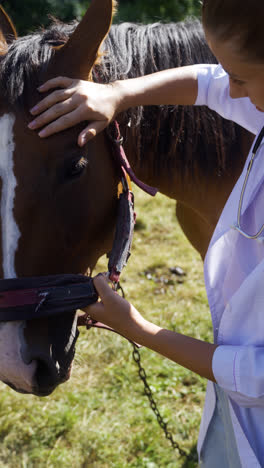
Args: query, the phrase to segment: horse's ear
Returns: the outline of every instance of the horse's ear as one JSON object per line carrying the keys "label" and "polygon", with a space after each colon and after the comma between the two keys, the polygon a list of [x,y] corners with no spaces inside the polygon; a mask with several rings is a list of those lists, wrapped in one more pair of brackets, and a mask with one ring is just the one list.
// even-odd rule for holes
{"label": "horse's ear", "polygon": [[7,51],[8,45],[12,42],[17,39],[17,33],[14,25],[2,6],[0,4],[0,55],[1,55]]}
{"label": "horse's ear", "polygon": [[78,78],[87,80],[90,76],[91,71],[98,55],[98,51],[102,42],[109,30],[112,22],[112,18],[115,6],[115,0],[92,0],[91,4],[85,15],[68,41],[64,46],[59,47],[56,51],[49,68],[49,75],[62,75],[74,78]]}

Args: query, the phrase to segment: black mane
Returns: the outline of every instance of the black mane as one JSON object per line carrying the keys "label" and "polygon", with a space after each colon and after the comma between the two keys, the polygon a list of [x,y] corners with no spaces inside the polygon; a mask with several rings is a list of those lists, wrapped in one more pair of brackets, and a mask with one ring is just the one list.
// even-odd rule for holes
{"label": "black mane", "polygon": [[[131,109],[121,116],[121,127],[125,138],[130,132],[134,137],[135,150],[140,161],[144,164],[144,155],[153,155],[152,163],[155,171],[160,171],[161,167],[176,168],[182,171],[192,172],[196,166],[207,175],[228,171],[230,173],[237,163],[236,155],[240,156],[241,129],[236,125],[222,119],[215,113],[204,107],[160,106]],[[113,26],[103,45],[104,52],[99,63],[95,68],[94,78],[103,82],[109,82],[119,79],[131,78],[164,69],[197,63],[215,63],[216,61],[206,44],[200,22],[196,20],[189,20],[185,22],[166,24],[157,23],[150,25],[139,25],[128,23]],[[33,88],[38,86],[54,52],[53,46],[65,43],[75,28],[77,23],[66,25],[56,22],[47,30],[20,38],[10,46],[7,55],[0,61],[0,92],[13,106],[26,107]],[[227,157],[228,153],[233,153],[233,158]]]}
{"label": "black mane", "polygon": [[[155,173],[160,173],[161,168],[166,165],[168,169],[177,169],[183,173],[194,174],[194,169],[198,167],[204,174],[210,175],[215,174],[232,173],[233,169],[237,164],[237,158],[241,158],[241,128],[232,122],[222,119],[219,115],[205,107],[185,106],[161,106],[130,109],[122,119],[124,136],[128,136],[133,131],[135,146],[134,150],[143,165],[146,154],[149,162],[150,153],[154,156],[152,162]],[[105,43],[105,54],[98,71],[102,81],[107,82],[119,79],[131,78],[170,68],[202,63],[218,63],[206,43],[200,20],[189,19],[183,22],[165,24],[159,23],[144,25],[125,23],[112,27]]]}

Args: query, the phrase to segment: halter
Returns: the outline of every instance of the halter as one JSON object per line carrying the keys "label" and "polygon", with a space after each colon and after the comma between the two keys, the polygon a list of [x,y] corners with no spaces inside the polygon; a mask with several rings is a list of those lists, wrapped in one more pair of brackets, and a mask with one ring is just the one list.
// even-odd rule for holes
{"label": "halter", "polygon": [[109,278],[116,286],[118,284],[121,272],[124,266],[125,266],[130,255],[133,234],[136,217],[134,210],[134,198],[130,183],[130,179],[139,187],[151,196],[155,196],[158,190],[145,184],[137,178],[130,166],[123,147],[123,138],[121,137],[119,125],[117,121],[114,121],[111,128],[112,132],[111,134],[108,130],[108,135],[112,144],[113,150],[112,152],[115,159],[120,170],[119,201],[116,231],[113,246],[109,258],[108,266]]}
{"label": "halter", "polygon": [[[28,320],[52,316],[81,309],[97,301],[98,295],[94,287],[92,278],[84,275],[56,275],[8,279],[0,279],[0,322]],[[113,135],[108,132],[112,147],[113,156],[119,168],[120,181],[118,192],[118,210],[116,230],[112,249],[109,255],[108,270],[109,279],[117,290],[120,274],[129,259],[136,216],[134,210],[134,198],[131,188],[130,179],[147,193],[153,196],[157,193],[157,189],[149,186],[138,180],[131,168],[127,159],[122,145],[123,141],[117,121],[112,123]],[[78,325],[84,325],[88,328],[93,327],[103,328],[115,331],[106,325],[93,321],[87,313],[78,319]]]}

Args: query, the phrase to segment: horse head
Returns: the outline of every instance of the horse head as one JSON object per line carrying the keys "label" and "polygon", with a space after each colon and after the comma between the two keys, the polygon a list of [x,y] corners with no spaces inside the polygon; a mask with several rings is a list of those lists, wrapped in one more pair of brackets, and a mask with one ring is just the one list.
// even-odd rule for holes
{"label": "horse head", "polygon": [[[98,55],[99,48],[111,25],[113,6],[112,0],[93,0],[83,19],[69,37],[43,32],[19,39],[11,21],[2,8],[0,15],[0,231],[0,270],[2,278],[24,277],[66,273],[85,273],[88,268],[92,269],[99,257],[110,249],[112,243],[117,203],[117,177],[109,153],[109,142],[104,134],[98,136],[81,149],[77,145],[77,137],[81,126],[65,131],[46,140],[42,140],[26,127],[31,119],[29,109],[40,100],[36,87],[52,76],[63,75],[88,79]],[[0,322],[0,379],[16,390],[41,396],[50,394],[58,385],[69,378],[78,332],[75,313],[30,321]]]}

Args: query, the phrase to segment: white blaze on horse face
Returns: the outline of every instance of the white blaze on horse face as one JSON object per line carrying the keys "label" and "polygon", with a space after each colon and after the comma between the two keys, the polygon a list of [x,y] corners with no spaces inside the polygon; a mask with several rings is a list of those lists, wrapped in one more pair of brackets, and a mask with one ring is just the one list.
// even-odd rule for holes
{"label": "white blaze on horse face", "polygon": [[[2,188],[0,209],[2,232],[2,248],[3,268],[4,278],[12,278],[16,277],[15,264],[15,255],[18,245],[20,234],[14,215],[15,191],[17,184],[14,172],[14,154],[15,146],[13,129],[15,120],[14,114],[5,114],[0,119],[0,175],[2,182]],[[21,355],[21,328],[24,322],[2,322],[0,325],[0,380],[11,384],[17,388],[28,392],[32,391],[33,377],[37,363],[33,362],[28,366],[23,361]]]}
{"label": "white blaze on horse face", "polygon": [[0,142],[0,176],[2,180],[1,212],[2,230],[2,246],[3,266],[4,278],[12,278],[16,277],[15,266],[15,254],[18,244],[20,233],[14,217],[14,210],[15,190],[17,183],[14,173],[14,163],[13,159],[15,146],[13,129],[15,120],[14,114],[5,114],[0,119],[0,133],[1,137]]}

